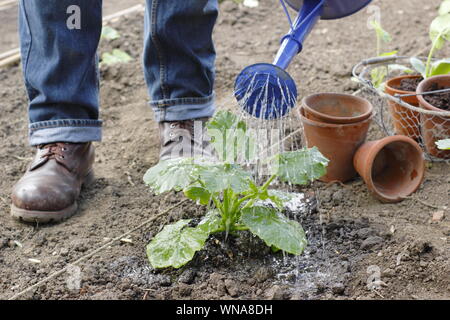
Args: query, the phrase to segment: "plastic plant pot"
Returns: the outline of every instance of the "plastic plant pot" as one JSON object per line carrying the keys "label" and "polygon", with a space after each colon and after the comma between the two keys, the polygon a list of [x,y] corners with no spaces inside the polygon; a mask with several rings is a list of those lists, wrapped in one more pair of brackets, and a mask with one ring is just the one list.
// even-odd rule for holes
{"label": "plastic plant pot", "polygon": [[[450,151],[440,150],[436,147],[436,142],[442,139],[448,139],[450,136],[450,116],[445,116],[431,115],[423,113],[421,115],[421,129],[424,142],[427,153],[435,157],[445,159],[450,159]],[[440,88],[450,88],[450,75],[441,75],[439,76],[434,76],[424,80],[420,83],[417,89],[417,94],[430,91],[433,85],[437,85]],[[427,110],[442,112],[445,111],[432,105],[421,95],[417,95],[421,107]]]}
{"label": "plastic plant pot", "polygon": [[[420,139],[420,127],[419,123],[420,119],[420,114],[410,109],[406,108],[388,99],[388,106],[393,122],[396,134],[407,136],[417,141]],[[396,89],[401,83],[402,79],[418,79],[422,77],[418,75],[408,75],[406,76],[401,76],[390,79],[385,86],[385,92],[392,96],[406,94],[413,94],[416,92]],[[419,102],[417,96],[410,96],[408,97],[402,97],[401,100],[415,107],[419,107]]]}
{"label": "plastic plant pot", "polygon": [[357,150],[365,141],[372,117],[357,123],[349,124],[332,124],[311,120],[306,117],[302,107],[300,110],[304,133],[308,147],[312,147],[316,146],[324,156],[328,158],[330,162],[327,168],[327,174],[319,180],[326,182],[337,181],[346,182],[356,177],[357,173],[353,165],[353,156]]}
{"label": "plastic plant pot", "polygon": [[425,167],[423,151],[417,143],[411,138],[401,135],[387,137],[380,140],[368,142],[362,145],[355,154],[354,161],[354,165],[356,169],[365,182],[372,194],[381,201],[387,203],[393,203],[400,202],[413,193],[419,188],[424,178]]}
{"label": "plastic plant pot", "polygon": [[373,107],[371,103],[365,99],[351,95],[335,93],[320,93],[305,97],[302,101],[302,107],[304,108],[305,116],[310,119],[316,121],[334,124],[347,124],[360,122],[369,118],[373,112]]}

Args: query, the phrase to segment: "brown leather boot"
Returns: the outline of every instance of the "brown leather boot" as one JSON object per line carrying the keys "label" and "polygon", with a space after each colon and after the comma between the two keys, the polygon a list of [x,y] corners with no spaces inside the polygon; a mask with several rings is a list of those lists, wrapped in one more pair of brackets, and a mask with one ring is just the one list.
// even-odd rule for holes
{"label": "brown leather boot", "polygon": [[11,215],[19,220],[43,223],[60,221],[73,215],[77,209],[77,201],[82,186],[91,183],[94,178],[92,166],[94,161],[94,146],[90,143],[78,143],[80,144],[58,142],[37,147],[36,155],[23,177],[17,182],[12,191],[12,198]]}
{"label": "brown leather boot", "polygon": [[160,161],[182,157],[187,158],[192,157],[214,159],[214,153],[210,144],[206,131],[205,124],[210,118],[199,118],[199,119],[165,122],[159,122],[161,148],[160,157]]}

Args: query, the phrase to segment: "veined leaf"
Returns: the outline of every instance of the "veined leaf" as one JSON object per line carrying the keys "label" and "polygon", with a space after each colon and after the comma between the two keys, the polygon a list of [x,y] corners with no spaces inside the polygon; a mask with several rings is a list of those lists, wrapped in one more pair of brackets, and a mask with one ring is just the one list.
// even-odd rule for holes
{"label": "veined leaf", "polygon": [[112,53],[107,52],[103,53],[101,63],[108,65],[110,65],[120,63],[126,63],[132,60],[132,57],[125,52],[121,50],[117,49],[113,49]]}
{"label": "veined leaf", "polygon": [[212,195],[211,194],[208,190],[202,187],[196,186],[191,186],[184,190],[184,192],[185,196],[190,199],[196,201],[197,201],[202,205],[208,205],[211,200]]}
{"label": "veined leaf", "polygon": [[147,246],[147,254],[150,264],[155,268],[163,268],[170,267],[179,268],[184,265],[192,259],[197,251],[202,249],[209,235],[210,234],[199,228],[187,227],[191,220],[181,220],[176,223],[171,225],[166,225],[160,233],[155,236]]}
{"label": "veined leaf", "polygon": [[221,160],[227,163],[234,163],[240,160],[252,160],[255,156],[256,152],[255,133],[251,130],[247,130],[247,127],[244,121],[240,120],[235,114],[227,111],[219,111],[206,125],[209,135],[211,139],[211,143],[217,152]]}
{"label": "veined leaf", "polygon": [[197,178],[195,172],[196,166],[192,158],[180,158],[178,159],[173,159],[159,162],[158,164],[148,170],[144,176],[143,180],[155,193],[160,194],[169,191],[180,191],[182,190],[194,182]]}
{"label": "veined leaf", "polygon": [[410,62],[414,69],[418,72],[425,78],[426,68],[426,66],[420,59],[413,57],[411,59],[410,57]]}
{"label": "veined leaf", "polygon": [[450,0],[444,0],[441,4],[439,10],[439,15],[443,15],[448,14],[450,13]]}
{"label": "veined leaf", "polygon": [[279,179],[285,182],[289,182],[295,184],[304,185],[325,175],[327,171],[326,170],[329,160],[323,156],[317,148],[317,146],[309,149],[305,148],[300,150],[282,153],[274,157],[274,161],[272,161],[272,173],[278,175]]}
{"label": "veined leaf", "polygon": [[210,210],[205,216],[198,225],[197,227],[206,232],[209,234],[212,234],[218,232],[221,228],[222,230],[222,222],[221,217],[218,211],[216,210]]}
{"label": "veined leaf", "polygon": [[441,49],[446,41],[450,41],[450,13],[449,13],[436,17],[433,21],[430,26],[430,38],[437,49]]}
{"label": "veined leaf", "polygon": [[101,34],[101,38],[107,39],[108,40],[112,40],[120,38],[120,35],[117,30],[113,28],[108,26],[104,26],[102,29]]}
{"label": "veined leaf", "polygon": [[450,139],[445,139],[443,140],[437,141],[436,144],[439,149],[444,150],[450,150]]}
{"label": "veined leaf", "polygon": [[299,223],[288,219],[276,210],[271,208],[263,207],[253,207],[242,210],[241,220],[244,225],[248,227],[250,231],[262,239],[269,246],[278,248],[286,252],[297,255],[300,255],[306,247],[307,243],[305,232]]}
{"label": "veined leaf", "polygon": [[227,189],[232,189],[234,193],[241,193],[249,188],[249,182],[251,174],[240,168],[239,166],[230,164],[224,164],[220,165],[203,166],[197,170],[201,181],[204,183],[204,187],[211,193],[215,193],[220,192]]}
{"label": "veined leaf", "polygon": [[432,70],[430,76],[441,75],[445,75],[450,73],[450,60],[446,59],[445,60],[441,60],[434,62],[432,66]]}

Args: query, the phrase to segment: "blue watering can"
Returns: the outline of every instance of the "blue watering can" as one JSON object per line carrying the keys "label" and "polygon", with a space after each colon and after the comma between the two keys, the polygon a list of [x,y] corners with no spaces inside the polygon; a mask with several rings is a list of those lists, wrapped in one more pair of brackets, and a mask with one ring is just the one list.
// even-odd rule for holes
{"label": "blue watering can", "polygon": [[[289,20],[291,27],[290,32],[282,39],[280,48],[273,63],[259,63],[246,67],[238,76],[235,83],[235,95],[240,106],[247,112],[255,117],[270,120],[276,119],[285,116],[295,106],[297,98],[297,89],[294,81],[285,70],[297,54],[302,51],[304,41],[319,19],[336,19],[345,17],[357,12],[369,4],[372,0],[280,0]],[[291,7],[298,12],[297,18],[292,23],[285,2]]]}

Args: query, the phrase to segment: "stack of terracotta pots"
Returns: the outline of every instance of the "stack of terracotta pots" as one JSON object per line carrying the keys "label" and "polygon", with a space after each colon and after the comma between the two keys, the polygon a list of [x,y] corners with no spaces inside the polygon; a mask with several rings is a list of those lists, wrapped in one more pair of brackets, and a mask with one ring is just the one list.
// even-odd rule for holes
{"label": "stack of terracotta pots", "polygon": [[309,96],[303,99],[300,113],[308,148],[315,146],[330,160],[326,175],[319,180],[326,182],[338,181],[345,182],[357,177],[357,172],[362,176],[370,190],[377,198],[384,202],[397,202],[402,200],[418,189],[423,179],[424,173],[424,161],[421,147],[412,139],[405,136],[394,136],[371,142],[364,143],[373,117],[373,108],[369,101],[352,95],[332,93],[322,93]]}
{"label": "stack of terracotta pots", "polygon": [[305,97],[302,102],[301,115],[306,140],[309,147],[317,146],[322,154],[330,160],[327,170],[327,174],[319,180],[326,182],[337,181],[345,182],[354,178],[357,174],[353,164],[353,156],[366,139],[368,131],[373,115],[373,107],[367,100],[350,95],[334,93],[322,93]]}

